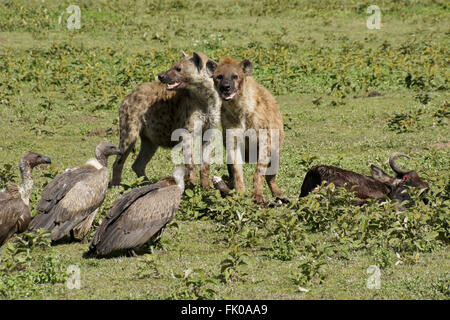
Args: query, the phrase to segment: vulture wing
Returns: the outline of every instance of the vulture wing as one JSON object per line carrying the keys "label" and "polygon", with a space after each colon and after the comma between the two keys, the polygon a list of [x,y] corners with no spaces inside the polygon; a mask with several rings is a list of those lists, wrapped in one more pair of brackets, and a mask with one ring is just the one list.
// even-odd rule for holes
{"label": "vulture wing", "polygon": [[103,168],[87,176],[82,180],[78,181],[67,193],[54,209],[56,214],[55,219],[55,225],[51,235],[52,240],[59,240],[71,231],[75,227],[82,222],[95,210],[102,204],[105,198],[108,186],[109,173],[107,168]]}
{"label": "vulture wing", "polygon": [[41,199],[38,204],[38,214],[33,220],[31,224],[31,229],[35,230],[41,228],[52,231],[51,240],[57,240],[61,238],[79,223],[83,221],[88,215],[100,206],[104,199],[106,194],[109,175],[107,168],[96,169],[95,167],[88,165],[73,170],[67,171],[59,175],[50,183],[44,189]]}
{"label": "vulture wing", "polygon": [[71,169],[64,172],[59,175],[54,179],[46,186],[42,192],[41,198],[37,206],[38,214],[42,213],[46,214],[70,191],[77,182],[83,180],[91,174],[98,170],[92,166],[82,166],[84,167],[79,167],[75,170]]}
{"label": "vulture wing", "polygon": [[10,198],[0,202],[0,246],[12,235],[19,229],[21,230],[27,227],[25,224],[28,224],[29,220],[25,221],[25,217],[30,217],[30,211],[28,206],[19,198]]}
{"label": "vulture wing", "polygon": [[110,209],[97,230],[92,240],[90,247],[93,249],[100,242],[109,226],[115,222],[119,218],[121,214],[127,210],[136,200],[148,194],[149,193],[168,185],[162,181],[157,183],[149,185],[139,188],[131,190],[123,194],[115,200]]}
{"label": "vulture wing", "polygon": [[[178,186],[173,185],[161,188],[150,188],[146,191],[139,189],[140,196],[130,195],[134,190],[128,193],[129,200],[119,199],[108,215],[110,218],[104,221],[105,227],[101,226],[100,234],[96,239],[95,247],[97,254],[104,255],[108,254],[116,250],[129,249],[137,247],[144,244],[167,224],[172,220],[179,206],[181,198],[181,191]],[[135,200],[131,201],[133,197]]]}

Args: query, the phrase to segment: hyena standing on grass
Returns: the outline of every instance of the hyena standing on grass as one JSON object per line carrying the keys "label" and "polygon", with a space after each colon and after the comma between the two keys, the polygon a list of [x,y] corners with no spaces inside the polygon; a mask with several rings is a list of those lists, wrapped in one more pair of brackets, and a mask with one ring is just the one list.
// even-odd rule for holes
{"label": "hyena standing on grass", "polygon": [[[222,99],[221,120],[223,132],[227,137],[231,128],[241,132],[251,129],[255,129],[258,147],[262,147],[260,143],[262,139],[260,130],[267,130],[267,146],[262,148],[267,150],[267,156],[276,163],[265,163],[258,154],[256,169],[253,178],[254,191],[253,196],[257,203],[265,203],[263,195],[264,175],[273,196],[280,200],[285,201],[281,192],[276,183],[276,175],[279,165],[279,153],[284,137],[282,117],[277,104],[273,96],[261,85],[252,78],[253,64],[246,58],[240,63],[230,58],[226,58],[218,65],[213,61],[208,61],[207,67],[214,80],[215,85]],[[232,148],[227,147],[227,152],[233,152],[231,165],[227,160],[228,172],[234,183],[234,188],[240,192],[245,191],[243,176],[242,165],[236,161],[236,157]],[[275,166],[274,174],[267,174],[266,169],[271,166]],[[245,141],[245,159],[248,160],[249,146]],[[270,144],[274,133],[274,141],[278,143],[277,147]],[[227,138],[224,135],[224,143]],[[237,143],[233,141],[234,147]],[[275,135],[278,134],[278,141]]]}
{"label": "hyena standing on grass", "polygon": [[[192,133],[194,129],[194,123],[201,123],[203,132],[211,128],[217,128],[220,121],[220,114],[221,100],[215,88],[211,76],[206,69],[206,62],[215,63],[202,53],[194,52],[192,56],[188,56],[183,51],[183,58],[170,69],[158,76],[160,82],[154,82],[146,83],[140,86],[123,100],[119,111],[120,129],[120,148],[124,154],[117,157],[113,167],[112,185],[120,185],[123,166],[138,137],[142,138],[140,151],[132,167],[133,171],[139,176],[145,176],[145,167],[156,151],[158,147],[169,148],[173,147],[179,142],[171,140],[172,131],[183,127]],[[202,160],[200,175],[202,186],[206,188],[210,187],[209,180],[209,158],[207,154]],[[191,153],[191,163],[185,164],[191,171],[189,178],[190,182],[195,183],[196,175],[193,154]],[[202,149],[210,150],[211,140],[203,143]]]}

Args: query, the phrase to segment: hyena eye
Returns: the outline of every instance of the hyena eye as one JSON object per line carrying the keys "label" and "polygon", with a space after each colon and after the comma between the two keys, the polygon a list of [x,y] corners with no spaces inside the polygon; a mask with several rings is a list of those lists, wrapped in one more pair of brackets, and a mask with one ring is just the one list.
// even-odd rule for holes
{"label": "hyena eye", "polygon": [[233,76],[232,74],[232,79],[235,80],[239,79],[238,78],[238,77],[235,73]]}
{"label": "hyena eye", "polygon": [[222,75],[218,75],[217,78],[218,80],[222,80],[223,78],[223,76]]}
{"label": "hyena eye", "polygon": [[175,69],[178,73],[179,71],[180,73],[181,69],[180,67],[176,67]]}

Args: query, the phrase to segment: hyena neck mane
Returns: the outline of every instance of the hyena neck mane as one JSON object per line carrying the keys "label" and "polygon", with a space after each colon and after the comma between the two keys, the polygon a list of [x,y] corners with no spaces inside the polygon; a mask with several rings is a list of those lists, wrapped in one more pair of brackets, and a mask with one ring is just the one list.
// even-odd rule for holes
{"label": "hyena neck mane", "polygon": [[190,87],[190,93],[198,99],[205,103],[203,105],[207,106],[207,113],[214,113],[220,111],[220,106],[221,108],[222,103],[221,99],[214,86],[214,81],[213,83],[212,79],[209,81],[204,81]]}

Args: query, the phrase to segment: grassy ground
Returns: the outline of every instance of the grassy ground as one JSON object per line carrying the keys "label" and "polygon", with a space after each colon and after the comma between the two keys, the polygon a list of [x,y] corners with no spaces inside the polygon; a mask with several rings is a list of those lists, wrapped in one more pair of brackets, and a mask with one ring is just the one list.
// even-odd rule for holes
{"label": "grassy ground", "polygon": [[[58,245],[47,249],[36,248],[30,253],[29,268],[21,271],[3,271],[0,298],[86,299],[150,299],[185,298],[262,299],[449,299],[449,252],[448,241],[450,160],[448,118],[449,10],[444,1],[383,1],[380,30],[368,30],[366,8],[373,2],[343,1],[222,1],[212,0],[197,2],[173,1],[76,1],[81,9],[81,29],[69,31],[63,26],[69,15],[65,13],[59,26],[58,18],[71,2],[34,1],[3,1],[0,5],[0,135],[0,189],[8,179],[18,181],[17,160],[26,152],[32,150],[50,156],[54,164],[49,168],[34,171],[35,187],[32,197],[33,208],[44,184],[61,169],[85,163],[101,139],[118,143],[118,110],[121,100],[140,83],[150,81],[180,58],[180,50],[190,51],[199,50],[216,59],[231,55],[238,59],[249,58],[255,63],[255,77],[275,94],[285,121],[286,135],[278,178],[281,189],[292,201],[297,198],[306,171],[312,164],[333,164],[368,175],[371,162],[389,171],[386,159],[395,151],[409,153],[412,160],[398,160],[401,165],[418,171],[432,185],[430,205],[419,204],[403,213],[376,204],[354,209],[343,196],[329,208],[326,200],[311,199],[294,203],[291,208],[260,209],[244,199],[219,200],[214,192],[192,188],[192,194],[185,196],[174,226],[165,231],[161,244],[136,258],[120,257],[100,260],[82,257],[89,245],[80,243]],[[147,167],[147,175],[155,181],[171,173],[170,150],[159,150]],[[64,283],[65,275],[58,277],[72,263],[81,269],[81,290],[69,290]],[[366,288],[370,264],[381,268],[381,290]],[[109,193],[96,221],[96,226],[122,189],[113,189]],[[132,155],[125,165],[123,183],[133,184],[136,178],[131,169]],[[254,165],[245,165],[246,186],[250,187]],[[384,95],[371,98],[353,98],[374,90]],[[225,166],[214,166],[211,174],[226,175]],[[43,281],[38,270],[55,276]],[[2,257],[7,262],[11,251],[3,250]],[[247,222],[237,218],[242,211]],[[368,231],[361,226],[369,219]],[[287,216],[296,218],[291,225]]]}

